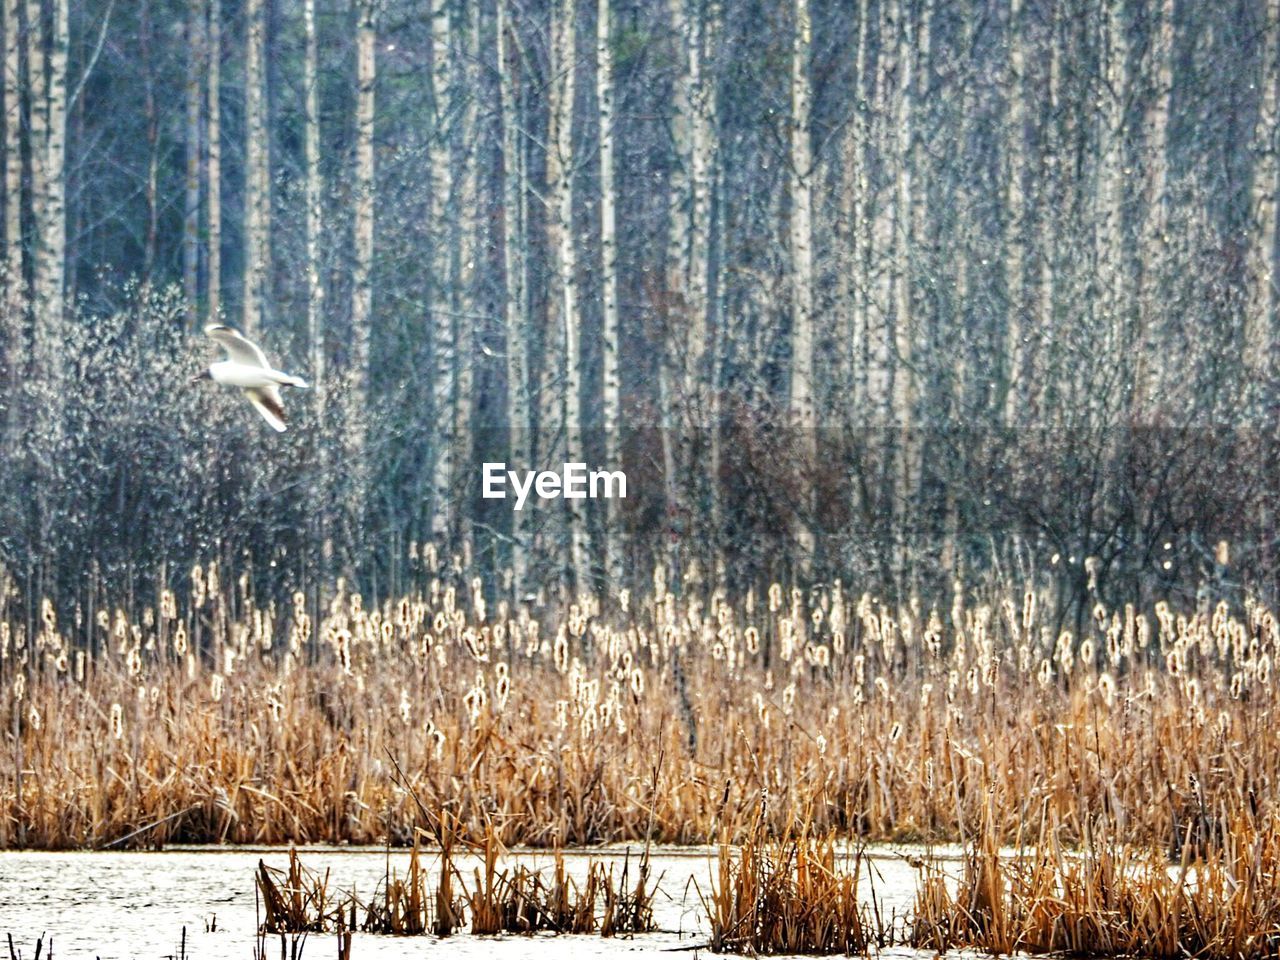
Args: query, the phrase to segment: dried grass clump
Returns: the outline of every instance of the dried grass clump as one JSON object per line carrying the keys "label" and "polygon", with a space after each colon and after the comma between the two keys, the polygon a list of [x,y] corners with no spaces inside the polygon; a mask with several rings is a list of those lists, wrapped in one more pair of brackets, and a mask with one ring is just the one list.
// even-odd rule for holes
{"label": "dried grass clump", "polygon": [[769,839],[759,824],[736,854],[727,842],[720,845],[718,874],[704,903],[711,924],[710,950],[717,953],[756,954],[867,954],[871,947],[888,944],[891,932],[859,895],[861,854],[839,855],[833,837],[814,838],[801,826],[798,837]]}
{"label": "dried grass clump", "polygon": [[505,850],[491,827],[479,842],[465,845],[480,853],[483,863],[473,870],[473,884],[469,889],[455,859],[456,836],[447,813],[432,819],[438,826],[436,837],[445,841],[439,848],[438,882],[434,893],[429,889],[418,843],[411,850],[407,874],[402,878],[389,869],[369,901],[362,901],[354,891],[336,899],[329,896],[329,874],[320,876],[302,866],[295,850],[290,849],[288,869],[279,871],[259,862],[257,886],[265,918],[259,923],[260,938],[273,935],[360,931],[401,936],[433,934],[445,938],[468,925],[471,934],[598,933],[605,937],[652,932],[655,884],[651,885],[648,851],[641,857],[636,884],[630,887],[630,853],[625,859],[616,885],[613,868],[591,860],[581,886],[568,874],[562,852],[557,850],[550,878],[523,865],[500,866]]}
{"label": "dried grass clump", "polygon": [[1204,960],[1260,960],[1275,957],[1280,946],[1280,828],[1273,819],[1262,825],[1242,816],[1226,828],[1223,844],[1199,859],[1189,843],[1175,865],[1150,848],[1136,848],[1117,842],[1103,823],[1081,852],[1066,851],[1058,841],[1059,823],[1044,827],[1032,847],[1013,855],[1001,855],[991,830],[984,830],[967,854],[964,870],[953,891],[936,863],[925,865],[909,941],[913,946],[938,951],[968,947],[1000,954],[1022,953],[1118,956],[1166,960],[1194,957]]}

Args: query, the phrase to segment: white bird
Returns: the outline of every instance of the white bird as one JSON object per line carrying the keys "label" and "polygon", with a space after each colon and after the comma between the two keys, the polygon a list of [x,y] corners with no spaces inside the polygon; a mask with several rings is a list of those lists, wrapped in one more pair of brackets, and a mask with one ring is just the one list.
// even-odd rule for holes
{"label": "white bird", "polygon": [[223,324],[211,324],[205,327],[205,332],[226,350],[227,359],[212,364],[192,381],[210,379],[218,383],[240,388],[271,427],[280,433],[286,430],[285,414],[280,393],[280,387],[308,388],[308,384],[301,378],[287,374],[272,367],[259,347],[234,328]]}

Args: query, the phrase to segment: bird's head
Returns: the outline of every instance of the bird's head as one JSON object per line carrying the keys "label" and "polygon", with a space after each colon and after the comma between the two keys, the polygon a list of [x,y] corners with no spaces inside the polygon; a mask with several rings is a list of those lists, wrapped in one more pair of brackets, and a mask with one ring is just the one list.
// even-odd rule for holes
{"label": "bird's head", "polygon": [[219,332],[237,333],[236,329],[228,324],[216,323],[205,325],[204,332],[208,335],[212,335]]}
{"label": "bird's head", "polygon": [[212,380],[212,375],[209,369],[207,367],[195,376],[191,378],[190,383],[194,384],[202,380],[208,379]]}

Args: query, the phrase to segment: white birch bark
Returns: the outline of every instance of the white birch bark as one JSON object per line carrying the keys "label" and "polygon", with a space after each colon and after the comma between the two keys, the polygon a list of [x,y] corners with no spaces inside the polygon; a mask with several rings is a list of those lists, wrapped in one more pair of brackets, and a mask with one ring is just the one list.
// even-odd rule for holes
{"label": "white birch bark", "polygon": [[[893,387],[895,368],[893,330],[895,225],[894,183],[881,177],[874,185],[869,184],[866,204],[870,220],[871,240],[867,249],[870,299],[867,315],[869,348],[867,382],[867,405],[875,425],[891,428],[894,422]],[[891,145],[894,132],[897,63],[899,47],[894,35],[898,27],[894,5],[886,1],[879,4],[877,31],[878,49],[875,92],[868,140],[878,145]]]}
{"label": "white birch bark", "polygon": [[254,337],[262,321],[267,278],[269,274],[268,249],[270,192],[266,93],[264,0],[246,0],[245,111],[246,134],[245,155],[245,216],[244,291],[242,309],[242,327],[247,335]]}
{"label": "white birch bark", "polygon": [[375,155],[374,151],[377,35],[375,20],[375,0],[357,0],[356,89],[354,196],[353,227],[352,327],[350,367],[348,371],[349,438],[354,457],[363,458],[364,415],[369,369],[369,354],[373,299],[372,273],[375,223]]}
{"label": "white birch bark", "polygon": [[[504,256],[507,407],[510,459],[513,469],[532,469],[531,430],[528,390],[528,332],[524,310],[525,294],[524,218],[523,200],[526,190],[521,154],[519,101],[514,76],[513,51],[518,48],[507,34],[516,28],[508,22],[507,8],[510,0],[497,0],[497,28],[499,87],[501,102],[503,172],[503,252]],[[512,550],[513,590],[516,597],[523,597],[528,581],[528,511],[512,511]]]}
{"label": "white birch bark", "polygon": [[200,191],[202,144],[204,53],[204,29],[206,14],[202,0],[187,0],[187,70],[185,94],[186,100],[184,209],[183,238],[183,287],[188,328],[194,329],[198,321],[198,306]]}
{"label": "white birch bark", "polygon": [[1268,376],[1272,367],[1271,350],[1276,300],[1276,275],[1277,184],[1278,162],[1277,158],[1278,88],[1280,81],[1280,0],[1267,0],[1265,7],[1264,37],[1262,58],[1261,99],[1252,145],[1254,156],[1251,191],[1251,231],[1248,253],[1249,292],[1244,331],[1244,358],[1246,368],[1253,379]]}
{"label": "white birch bark", "polygon": [[1095,211],[1096,244],[1098,251],[1097,273],[1102,286],[1104,335],[1112,356],[1120,356],[1126,340],[1124,328],[1128,305],[1123,239],[1123,204],[1124,108],[1128,90],[1127,69],[1128,47],[1123,16],[1124,0],[1106,0],[1103,20],[1106,88],[1100,117],[1098,190]]}
{"label": "white birch bark", "polygon": [[475,297],[475,283],[479,225],[478,168],[479,153],[475,143],[477,91],[479,87],[479,3],[466,3],[461,6],[460,23],[463,54],[455,65],[461,89],[470,92],[462,100],[453,153],[460,168],[456,226],[458,231],[456,279],[452,285],[454,293],[453,305],[457,332],[456,355],[456,392],[453,454],[456,463],[471,464],[473,445],[472,417],[474,397],[475,318],[479,313]]}
{"label": "white birch bark", "polygon": [[1174,0],[1161,0],[1153,33],[1151,56],[1154,71],[1155,91],[1147,112],[1147,151],[1148,169],[1143,238],[1145,254],[1141,259],[1141,288],[1138,300],[1138,330],[1136,341],[1139,366],[1135,376],[1134,413],[1141,413],[1150,397],[1159,397],[1160,391],[1153,379],[1160,376],[1159,365],[1151,363],[1152,337],[1157,327],[1161,303],[1159,269],[1166,261],[1166,236],[1168,228],[1168,194],[1169,188],[1168,133],[1173,91]]}
{"label": "white birch bark", "polygon": [[24,253],[21,216],[22,198],[22,161],[21,140],[22,130],[20,54],[20,0],[4,0],[4,124],[5,188],[4,211],[5,237],[5,297],[9,355],[7,366],[12,376],[22,359],[22,319],[26,303]]}
{"label": "white birch bark", "polygon": [[791,168],[789,233],[790,237],[792,311],[790,401],[792,428],[798,431],[797,447],[801,469],[802,507],[797,513],[793,538],[797,546],[798,571],[802,577],[811,567],[815,545],[812,525],[815,502],[808,474],[815,466],[817,457],[814,367],[812,216],[813,205],[810,130],[811,92],[809,76],[811,25],[808,0],[794,0],[791,88],[790,161]]}
{"label": "white birch bark", "polygon": [[314,386],[317,409],[322,422],[326,400],[325,361],[323,315],[325,289],[321,280],[320,257],[320,235],[322,227],[323,180],[320,165],[320,127],[318,69],[318,42],[316,22],[316,0],[303,0],[303,14],[305,41],[304,62],[305,157],[306,177],[306,265],[308,300],[308,341],[310,353],[310,373]]}
{"label": "white birch bark", "polygon": [[[569,462],[584,462],[581,405],[581,329],[576,282],[577,250],[573,227],[573,175],[575,167],[573,136],[576,55],[576,0],[559,0],[553,16],[555,90],[552,108],[555,114],[555,135],[550,146],[556,157],[554,186],[555,206],[553,217],[563,343],[564,377],[562,391],[567,457]],[[585,515],[580,500],[566,500],[569,522],[570,558],[575,588],[581,594],[590,593],[589,552]]]}
{"label": "white birch bark", "polygon": [[1062,0],[1054,0],[1049,45],[1047,122],[1043,126],[1043,145],[1040,152],[1038,210],[1036,227],[1039,270],[1036,298],[1036,314],[1039,333],[1035,349],[1030,357],[1029,392],[1035,415],[1044,423],[1047,415],[1046,403],[1049,387],[1049,356],[1053,343],[1052,331],[1057,289],[1057,245],[1055,241],[1059,222],[1061,162],[1058,155],[1062,141],[1059,120],[1061,97],[1061,73],[1060,38],[1062,22]]}
{"label": "white birch bark", "polygon": [[716,45],[718,5],[711,1],[692,24],[688,76],[690,119],[689,170],[689,216],[687,309],[689,320],[689,337],[686,358],[687,396],[696,403],[700,427],[704,408],[701,386],[707,382],[704,361],[707,350],[709,270],[709,252],[711,221],[710,188],[716,150],[715,95],[712,79],[708,74],[707,62]]}
{"label": "white birch bark", "polygon": [[207,82],[207,145],[206,172],[208,199],[207,206],[208,232],[207,274],[206,281],[208,322],[219,322],[221,307],[221,243],[222,239],[221,180],[221,133],[220,88],[222,45],[221,40],[221,0],[208,0],[208,22],[207,43],[208,59]]}
{"label": "white birch bark", "polygon": [[867,156],[869,133],[867,67],[870,0],[858,0],[858,37],[854,62],[854,103],[844,146],[845,208],[844,213],[847,223],[849,265],[842,273],[843,298],[849,317],[848,341],[849,347],[848,365],[850,394],[849,412],[851,417],[858,416],[866,399],[868,348],[868,292],[871,281],[867,273],[870,244],[870,213]]}
{"label": "white birch bark", "polygon": [[47,196],[47,227],[49,235],[44,273],[44,295],[50,332],[61,340],[64,306],[66,226],[66,202],[67,71],[70,40],[68,0],[52,0],[53,20],[49,59],[48,128],[46,170]]}
{"label": "white birch bark", "polygon": [[[596,92],[599,115],[600,210],[602,317],[602,412],[606,470],[622,469],[620,429],[619,311],[618,296],[616,207],[614,179],[614,71],[611,33],[612,27],[611,0],[597,0]],[[610,586],[616,590],[622,584],[623,570],[619,528],[619,501],[606,500],[605,540],[606,572]]]}
{"label": "white birch bark", "polygon": [[[691,99],[689,90],[690,28],[686,0],[669,0],[668,9],[673,47],[674,66],[671,93],[671,145],[673,161],[668,181],[668,205],[667,246],[664,265],[665,273],[667,329],[658,345],[660,433],[667,533],[666,537],[667,565],[672,572],[678,571],[683,519],[682,491],[679,479],[681,453],[678,432],[683,421],[680,415],[685,398],[681,394],[686,379],[679,373],[683,367],[683,357],[678,362],[675,353],[683,353],[675,334],[683,329],[689,294],[689,245],[692,226],[691,193]],[[674,573],[676,590],[679,586],[678,574]]]}
{"label": "white birch bark", "polygon": [[45,275],[50,237],[48,215],[47,173],[48,117],[48,70],[45,52],[46,24],[41,0],[26,0],[26,51],[28,111],[28,164],[32,219],[32,230],[30,255],[32,266],[32,296],[35,324],[33,343],[34,357],[39,371],[48,360],[44,355],[46,347],[42,340],[47,306],[44,301],[47,294]]}
{"label": "white birch bark", "polygon": [[1025,241],[1026,97],[1025,74],[1025,37],[1024,0],[1010,0],[1008,16],[1009,75],[1008,134],[1005,160],[1006,206],[1007,221],[1004,245],[1007,300],[1005,362],[1007,366],[1003,414],[1005,426],[1011,427],[1016,424],[1023,406],[1022,395],[1025,360],[1024,342],[1025,282],[1023,250]]}
{"label": "white birch bark", "polygon": [[455,381],[455,349],[453,320],[446,296],[451,271],[446,229],[450,188],[449,143],[446,137],[445,119],[450,108],[450,26],[447,0],[432,0],[431,13],[432,49],[431,79],[433,111],[433,126],[429,157],[432,191],[430,203],[432,222],[436,229],[435,246],[431,258],[431,290],[434,368],[433,403],[436,426],[435,460],[433,474],[432,535],[443,545],[448,539],[454,514],[452,499]]}

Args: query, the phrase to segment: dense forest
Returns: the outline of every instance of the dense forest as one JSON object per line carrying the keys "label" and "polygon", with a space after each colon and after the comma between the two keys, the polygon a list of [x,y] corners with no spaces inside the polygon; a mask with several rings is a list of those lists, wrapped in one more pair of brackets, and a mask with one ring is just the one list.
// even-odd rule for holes
{"label": "dense forest", "polygon": [[[1095,594],[1135,600],[1216,590],[1276,599],[1276,293],[1280,0],[972,0],[737,0],[3,0],[3,310],[0,321],[0,558],[27,597],[75,598],[88,582],[132,591],[214,559],[268,590],[347,577],[375,596],[400,587],[431,551],[512,594],[643,586],[660,564],[670,585],[842,579],[899,599],[989,577],[1049,583],[1077,611]],[[290,432],[273,434],[234,391],[188,382],[218,351],[200,331],[217,318],[239,327],[315,389],[289,394]],[[530,469],[577,461],[627,472],[627,500],[551,501],[521,510],[480,496],[483,461]]]}

